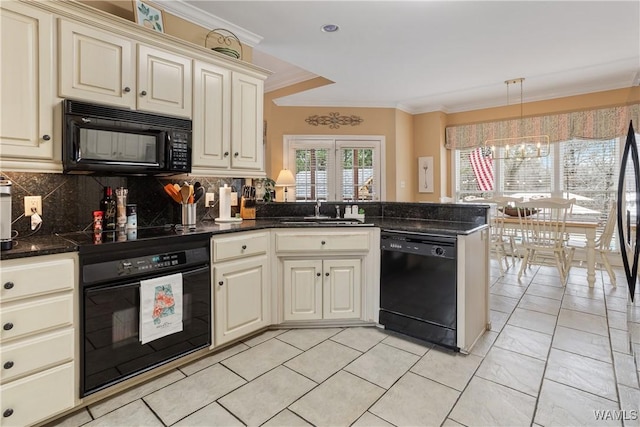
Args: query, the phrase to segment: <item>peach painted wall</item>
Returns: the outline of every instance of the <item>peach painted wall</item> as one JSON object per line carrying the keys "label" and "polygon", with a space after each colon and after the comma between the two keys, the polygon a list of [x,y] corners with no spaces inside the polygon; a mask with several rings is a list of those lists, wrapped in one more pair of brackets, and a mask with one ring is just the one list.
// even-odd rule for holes
{"label": "peach painted wall", "polygon": [[[280,107],[272,103],[270,96],[268,93],[265,97],[265,119],[267,126],[267,134],[265,150],[265,164],[267,176],[274,179],[282,168],[283,162],[283,135],[361,135],[384,136],[386,141],[386,160],[384,165],[386,172],[386,200],[395,200],[396,194],[395,190],[396,176],[396,110],[391,108],[358,108],[336,107]],[[313,115],[327,115],[336,112],[342,115],[355,115],[362,118],[363,122],[356,126],[341,126],[337,129],[331,129],[327,126],[314,126],[306,123],[305,119]],[[402,135],[408,139],[401,144],[411,144],[410,138],[406,136],[411,126],[405,126],[406,130]]]}
{"label": "peach painted wall", "polygon": [[[390,185],[395,185],[395,191],[396,195],[393,200],[403,202],[410,202],[415,200],[414,195],[417,191],[417,166],[414,157],[414,134],[413,115],[400,110],[395,110],[395,125],[396,129],[395,146],[395,166],[396,171],[395,176],[395,184],[387,176],[387,189],[388,191]],[[386,191],[388,197],[390,192]],[[392,200],[390,197],[386,199]]]}

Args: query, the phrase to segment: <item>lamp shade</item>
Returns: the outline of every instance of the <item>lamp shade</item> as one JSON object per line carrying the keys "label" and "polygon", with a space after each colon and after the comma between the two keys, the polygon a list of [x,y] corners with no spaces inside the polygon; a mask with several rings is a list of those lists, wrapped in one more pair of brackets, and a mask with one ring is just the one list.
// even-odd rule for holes
{"label": "lamp shade", "polygon": [[295,180],[294,176],[291,171],[287,169],[282,169],[284,170],[281,170],[276,180],[275,186],[282,187],[295,186]]}

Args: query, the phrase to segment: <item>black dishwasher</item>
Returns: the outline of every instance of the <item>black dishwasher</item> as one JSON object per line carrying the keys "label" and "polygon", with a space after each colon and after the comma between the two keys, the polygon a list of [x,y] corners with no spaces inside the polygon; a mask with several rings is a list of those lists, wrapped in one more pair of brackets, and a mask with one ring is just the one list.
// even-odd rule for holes
{"label": "black dishwasher", "polygon": [[387,329],[458,350],[456,336],[457,302],[456,279],[457,262],[456,260],[456,236],[440,236],[394,231],[381,231],[381,269],[379,322]]}

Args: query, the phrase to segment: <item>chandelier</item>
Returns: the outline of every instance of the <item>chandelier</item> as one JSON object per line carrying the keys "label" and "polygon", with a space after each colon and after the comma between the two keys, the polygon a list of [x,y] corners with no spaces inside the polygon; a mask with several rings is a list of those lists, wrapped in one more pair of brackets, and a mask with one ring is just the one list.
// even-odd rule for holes
{"label": "chandelier", "polygon": [[[524,159],[545,157],[549,155],[550,151],[549,135],[530,135],[528,136],[523,136],[504,138],[489,139],[484,142],[484,151],[490,154],[493,159],[513,159],[524,160]],[[509,89],[511,84],[520,84],[520,128],[524,130],[523,109],[523,84],[524,78],[505,80],[507,87],[507,105],[509,105]]]}

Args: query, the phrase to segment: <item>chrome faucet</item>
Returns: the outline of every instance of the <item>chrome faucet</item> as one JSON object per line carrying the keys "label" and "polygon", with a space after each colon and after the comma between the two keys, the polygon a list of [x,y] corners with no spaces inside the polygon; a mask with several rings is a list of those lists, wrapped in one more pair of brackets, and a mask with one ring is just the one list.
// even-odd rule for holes
{"label": "chrome faucet", "polygon": [[321,202],[318,198],[316,201],[315,212],[315,216],[318,217],[320,216],[320,210]]}
{"label": "chrome faucet", "polygon": [[338,205],[335,206],[336,210],[336,218],[340,218],[340,206]]}

